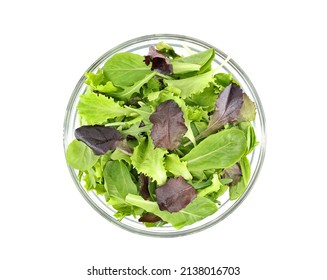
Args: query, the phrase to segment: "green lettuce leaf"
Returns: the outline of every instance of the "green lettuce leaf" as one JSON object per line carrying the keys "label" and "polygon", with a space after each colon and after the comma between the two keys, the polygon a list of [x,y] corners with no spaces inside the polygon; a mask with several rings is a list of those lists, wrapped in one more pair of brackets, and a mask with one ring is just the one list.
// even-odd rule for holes
{"label": "green lettuce leaf", "polygon": [[187,154],[181,159],[187,161],[187,165],[190,172],[199,170],[214,169],[226,168],[234,164],[239,161],[246,151],[246,139],[244,134],[242,130],[235,128],[231,128],[212,135],[206,138],[195,147]]}
{"label": "green lettuce leaf", "polygon": [[150,177],[154,180],[157,181],[158,185],[163,185],[166,181],[167,177],[166,172],[164,165],[164,157],[167,151],[160,148],[155,148],[153,143],[151,137],[143,138],[139,141],[139,145],[135,148],[132,156],[131,157],[132,163],[138,172],[138,173],[142,173]]}
{"label": "green lettuce leaf", "polygon": [[119,88],[115,87],[111,81],[106,81],[102,69],[98,69],[97,73],[89,72],[85,74],[86,79],[85,84],[89,85],[89,86],[92,90],[93,91],[103,93],[111,93],[117,91],[118,89]]}
{"label": "green lettuce leaf", "polygon": [[211,185],[207,187],[200,189],[198,193],[198,196],[202,196],[203,197],[209,194],[214,192],[218,192],[220,188],[221,184],[222,185],[217,174],[213,174],[213,179],[212,177]]}
{"label": "green lettuce leaf", "polygon": [[151,79],[153,78],[156,73],[157,72],[153,72],[149,74],[148,74],[143,78],[140,80],[135,82],[132,86],[126,87],[125,87],[123,91],[119,92],[112,93],[109,95],[120,100],[129,100],[134,93],[139,93],[141,88],[145,84]]}
{"label": "green lettuce leaf", "polygon": [[67,162],[72,168],[83,171],[89,170],[97,161],[99,157],[95,155],[91,149],[84,143],[75,139],[68,145],[66,153],[66,160]]}
{"label": "green lettuce leaf", "polygon": [[114,161],[109,161],[106,165],[104,169],[103,176],[104,174],[105,187],[110,196],[120,200],[124,201],[126,195],[131,194],[137,194],[138,192],[137,187],[132,180],[130,173],[128,169],[122,161]]}
{"label": "green lettuce leaf", "polygon": [[165,161],[165,166],[167,170],[168,171],[172,173],[175,177],[181,176],[186,180],[190,180],[192,179],[192,175],[191,174],[187,168],[187,163],[183,161],[181,161],[177,154],[170,154],[166,156]]}
{"label": "green lettuce leaf", "polygon": [[250,179],[251,173],[251,167],[249,161],[245,155],[240,161],[240,168],[241,166],[242,175],[241,180],[234,186],[230,186],[229,189],[230,200],[235,200],[239,198],[245,191],[247,189],[248,183]]}
{"label": "green lettuce leaf", "polygon": [[233,80],[232,75],[230,72],[229,74],[223,73],[216,73],[218,74],[214,75],[214,79],[215,83],[224,87],[227,87]]}
{"label": "green lettuce leaf", "polygon": [[173,73],[176,74],[181,74],[190,72],[199,71],[201,67],[202,66],[198,64],[182,62],[178,60],[172,60],[171,63],[173,67]]}
{"label": "green lettuce leaf", "polygon": [[162,53],[163,53],[167,56],[172,58],[176,58],[181,57],[175,52],[174,48],[165,42],[161,41],[156,45],[156,49]]}
{"label": "green lettuce leaf", "polygon": [[122,107],[116,102],[112,99],[100,94],[96,94],[92,92],[90,92],[80,96],[80,99],[77,108],[80,116],[90,125],[101,124],[105,122],[109,119],[113,118],[127,115],[130,111],[127,109]]}
{"label": "green lettuce leaf", "polygon": [[203,91],[205,88],[209,86],[209,83],[213,81],[213,73],[214,72],[210,71],[208,72],[200,75],[194,76],[188,78],[176,80],[165,80],[165,83],[169,86],[177,88],[181,90],[181,97],[185,99],[193,94]]}
{"label": "green lettuce leaf", "polygon": [[196,64],[200,66],[200,68],[197,74],[201,74],[211,70],[211,64],[215,56],[215,52],[214,49],[211,48],[211,49],[188,56],[182,58],[176,59],[176,62],[180,62],[192,64]]}
{"label": "green lettuce leaf", "polygon": [[114,85],[121,87],[131,86],[138,81],[142,79],[147,75],[151,73],[151,67],[146,65],[144,62],[144,57],[140,55],[132,53],[126,52],[116,54],[107,61],[103,67],[104,75],[106,78],[114,83]]}
{"label": "green lettuce leaf", "polygon": [[215,203],[206,198],[202,197],[198,197],[196,198],[184,208],[178,212],[171,213],[167,211],[161,211],[157,203],[155,202],[145,200],[140,196],[130,194],[126,196],[126,201],[130,204],[141,208],[148,212],[152,213],[159,217],[163,220],[173,225],[176,229],[180,229],[185,226],[190,225],[211,215],[217,211],[218,209]]}

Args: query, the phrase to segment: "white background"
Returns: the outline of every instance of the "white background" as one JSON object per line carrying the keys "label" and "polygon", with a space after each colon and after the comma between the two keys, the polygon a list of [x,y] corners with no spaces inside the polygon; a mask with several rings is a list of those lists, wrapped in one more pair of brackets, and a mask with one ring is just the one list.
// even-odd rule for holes
{"label": "white background", "polygon": [[[326,170],[326,62],[326,9],[322,1],[132,1],[0,1],[0,55],[1,99],[0,103],[1,147],[0,213],[1,217],[0,242],[0,279],[94,279],[85,273],[90,266],[133,267],[144,266],[177,269],[182,266],[241,266],[241,275],[237,277],[218,277],[224,279],[327,279],[326,264],[326,201],[327,197]],[[126,232],[106,221],[89,206],[76,189],[66,167],[62,143],[62,128],[65,109],[73,88],[86,69],[103,53],[120,43],[132,38],[152,33],[175,33],[195,37],[214,45],[227,53],[233,53],[233,57],[249,76],[261,97],[267,120],[267,154],[261,174],[253,190],[243,204],[228,218],[216,226],[197,234],[181,238],[163,239],[144,237]],[[183,279],[200,279],[184,275]],[[176,276],[168,279],[180,279]]]}

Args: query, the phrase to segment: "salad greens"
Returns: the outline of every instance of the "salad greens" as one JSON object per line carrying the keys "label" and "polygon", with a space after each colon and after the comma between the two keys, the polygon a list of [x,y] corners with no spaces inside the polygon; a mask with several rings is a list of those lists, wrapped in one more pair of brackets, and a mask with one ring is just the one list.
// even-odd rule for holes
{"label": "salad greens", "polygon": [[163,41],[154,46],[150,46],[148,54],[141,55],[127,52],[118,53],[112,56],[96,73],[90,72],[85,74],[86,92],[80,96],[77,107],[80,125],[75,131],[75,139],[69,145],[66,151],[66,162],[79,172],[78,177],[86,190],[95,192],[103,197],[108,205],[116,210],[115,216],[119,221],[128,216],[134,217],[146,226],[157,227],[169,224],[178,229],[201,220],[215,213],[218,209],[222,195],[236,201],[246,190],[251,176],[251,167],[247,157],[253,150],[257,144],[255,132],[251,122],[255,119],[256,106],[229,73],[216,73],[212,66],[215,55],[214,48],[187,56],[178,55],[173,47]]}

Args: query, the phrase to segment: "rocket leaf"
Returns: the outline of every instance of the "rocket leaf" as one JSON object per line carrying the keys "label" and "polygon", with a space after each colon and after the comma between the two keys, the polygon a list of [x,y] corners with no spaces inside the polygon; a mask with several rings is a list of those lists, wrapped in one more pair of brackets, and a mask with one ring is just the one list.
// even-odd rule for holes
{"label": "rocket leaf", "polygon": [[185,126],[185,122],[183,117],[183,113],[177,103],[172,100],[168,100],[163,102],[157,107],[155,112],[150,116],[150,120],[153,124],[151,136],[156,147],[166,148],[164,149],[172,150],[176,149],[179,145],[184,135],[187,131],[187,127]]}
{"label": "rocket leaf", "polygon": [[196,190],[181,177],[181,176],[176,179],[175,178],[171,178],[162,186],[156,189],[157,202],[159,206],[160,210],[166,210],[170,212],[177,212],[186,207],[196,196]]}

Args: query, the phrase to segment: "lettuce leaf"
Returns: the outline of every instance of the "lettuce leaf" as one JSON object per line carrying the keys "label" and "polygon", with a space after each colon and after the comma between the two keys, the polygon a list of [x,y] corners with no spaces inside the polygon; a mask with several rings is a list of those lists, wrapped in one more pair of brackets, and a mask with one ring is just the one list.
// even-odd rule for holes
{"label": "lettuce leaf", "polygon": [[199,75],[177,80],[171,80],[165,79],[165,83],[169,86],[177,88],[181,90],[181,97],[185,99],[193,94],[203,91],[205,88],[209,86],[209,83],[213,81],[213,73],[214,72],[210,71],[209,72]]}
{"label": "lettuce leaf", "polygon": [[146,75],[151,73],[150,66],[147,66],[144,62],[144,57],[140,55],[132,53],[126,52],[116,54],[107,61],[103,67],[104,75],[106,78],[114,83],[114,85],[121,87],[132,86],[135,82],[139,81],[145,77]]}
{"label": "lettuce leaf", "polygon": [[185,181],[183,177],[179,176],[178,178],[171,178],[162,186],[156,189],[156,199],[159,206],[160,210],[166,210],[171,213],[173,212],[177,212],[186,207],[196,196],[196,190],[189,184]]}
{"label": "lettuce leaf", "polygon": [[188,225],[190,225],[207,217],[215,213],[218,209],[215,203],[206,198],[202,197],[197,197],[183,209],[178,212],[171,213],[167,211],[161,211],[157,203],[152,201],[144,200],[141,196],[130,194],[126,196],[126,202],[130,204],[141,208],[148,212],[152,213],[157,216],[161,218],[162,220],[167,222],[177,229],[180,229]]}
{"label": "lettuce leaf", "polygon": [[181,159],[187,161],[187,165],[190,172],[195,171],[203,170],[214,169],[226,168],[234,164],[239,161],[246,151],[247,146],[246,143],[246,138],[243,132],[239,129],[235,128],[230,128],[209,136],[202,141],[187,154]]}
{"label": "lettuce leaf", "polygon": [[164,165],[164,157],[167,151],[160,148],[155,148],[153,143],[151,137],[146,138],[144,137],[139,141],[139,145],[135,147],[133,154],[131,157],[132,163],[138,172],[138,173],[142,173],[150,177],[154,180],[157,181],[158,185],[163,185],[166,181],[167,177],[166,172]]}
{"label": "lettuce leaf", "polygon": [[150,120],[153,125],[151,133],[151,137],[156,147],[172,150],[176,149],[179,145],[184,135],[187,131],[184,120],[182,111],[179,107],[177,103],[172,100],[168,100],[163,102],[157,106],[156,111],[150,115]]}
{"label": "lettuce leaf", "polygon": [[82,126],[76,129],[75,134],[76,139],[80,140],[90,147],[93,151],[95,155],[101,155],[105,154],[108,150],[114,150],[123,139],[122,135],[119,131],[114,128],[97,125],[93,126]]}
{"label": "lettuce leaf", "polygon": [[172,65],[167,57],[157,50],[152,46],[150,46],[148,55],[145,56],[145,64],[148,65],[152,62],[151,69],[152,71],[156,71],[162,74],[167,75],[171,74],[173,73],[173,69]]}
{"label": "lettuce leaf", "polygon": [[122,107],[116,102],[112,99],[100,94],[97,94],[92,92],[88,92],[80,96],[80,99],[77,108],[80,116],[90,125],[101,124],[105,122],[109,119],[113,118],[127,115],[130,111],[127,109]]}
{"label": "lettuce leaf", "polygon": [[157,73],[153,72],[149,74],[148,74],[143,78],[142,79],[137,81],[132,85],[128,87],[124,87],[124,90],[119,92],[111,92],[110,95],[111,96],[120,100],[129,100],[134,93],[139,93],[141,88],[145,84],[151,79],[153,78],[153,76]]}
{"label": "lettuce leaf", "polygon": [[84,143],[75,139],[74,139],[69,145],[66,152],[66,160],[69,165],[75,169],[83,171],[88,170],[96,163],[99,157],[95,155],[91,149]]}
{"label": "lettuce leaf", "polygon": [[110,196],[123,200],[125,199],[126,195],[131,194],[137,194],[138,192],[137,187],[132,180],[130,173],[126,165],[122,161],[118,161],[108,161],[104,169],[103,176],[104,174],[105,187],[108,192]]}
{"label": "lettuce leaf", "polygon": [[167,171],[172,173],[175,177],[181,176],[186,180],[191,180],[192,178],[192,176],[187,167],[187,163],[185,161],[181,161],[181,159],[176,154],[172,153],[172,154],[167,155],[165,159],[165,166]]}

